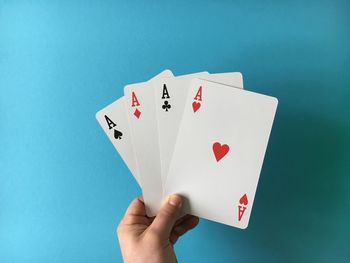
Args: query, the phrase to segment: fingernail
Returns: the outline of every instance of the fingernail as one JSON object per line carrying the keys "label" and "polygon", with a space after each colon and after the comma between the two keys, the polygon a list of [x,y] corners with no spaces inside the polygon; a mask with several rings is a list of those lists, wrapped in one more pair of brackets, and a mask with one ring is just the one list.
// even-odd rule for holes
{"label": "fingernail", "polygon": [[173,206],[179,207],[181,206],[182,200],[180,196],[176,195],[170,195],[168,198],[168,203]]}

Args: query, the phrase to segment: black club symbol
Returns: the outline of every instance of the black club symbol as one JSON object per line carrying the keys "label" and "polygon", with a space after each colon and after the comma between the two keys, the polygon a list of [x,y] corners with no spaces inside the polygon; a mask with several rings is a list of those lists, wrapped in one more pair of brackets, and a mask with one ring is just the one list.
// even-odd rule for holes
{"label": "black club symbol", "polygon": [[165,102],[164,100],[164,105],[162,105],[162,108],[166,111],[168,111],[171,107],[171,106],[167,100]]}

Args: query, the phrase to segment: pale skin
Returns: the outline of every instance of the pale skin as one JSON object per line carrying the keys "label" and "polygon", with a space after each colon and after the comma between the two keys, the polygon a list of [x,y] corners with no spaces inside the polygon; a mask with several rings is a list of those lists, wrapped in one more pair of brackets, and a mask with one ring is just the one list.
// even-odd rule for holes
{"label": "pale skin", "polygon": [[179,218],[182,204],[182,198],[178,195],[171,195],[164,203],[156,217],[150,218],[146,216],[145,206],[142,197],[138,197],[132,201],[127,210],[117,229],[117,233],[123,258],[125,263],[170,263],[177,262],[176,256],[173,247],[179,237],[195,227],[199,221],[198,217],[187,215]]}

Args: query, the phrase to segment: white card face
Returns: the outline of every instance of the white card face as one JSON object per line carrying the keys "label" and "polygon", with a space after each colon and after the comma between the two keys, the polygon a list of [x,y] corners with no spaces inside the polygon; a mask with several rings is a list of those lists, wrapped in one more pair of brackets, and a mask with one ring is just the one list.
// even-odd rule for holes
{"label": "white card face", "polygon": [[243,81],[241,73],[237,72],[230,73],[225,73],[213,74],[203,73],[181,76],[173,78],[169,78],[159,79],[154,82],[155,99],[155,103],[157,118],[161,166],[161,176],[163,187],[165,184],[167,175],[175,144],[178,133],[179,127],[186,101],[187,96],[191,81],[195,77],[205,79],[211,81],[234,86],[239,88],[243,88]]}
{"label": "white card face", "polygon": [[[125,106],[124,97],[122,97],[117,100],[98,112],[96,114],[96,118],[102,128],[123,160],[138,183],[141,188],[140,179],[138,173],[138,168],[134,153],[132,142],[129,122],[126,114],[126,110]],[[163,77],[163,75],[156,75],[152,80],[159,77]]]}
{"label": "white card face", "polygon": [[132,145],[131,134],[125,108],[124,97],[122,97],[103,109],[96,113],[96,118],[102,128],[125,163],[140,186],[141,186],[140,181],[138,176],[138,172],[135,158]]}
{"label": "white card face", "polygon": [[145,201],[147,214],[150,216],[155,214],[161,204],[163,190],[160,175],[160,160],[158,142],[158,135],[154,99],[154,92],[152,88],[153,82],[159,78],[174,77],[170,70],[165,70],[154,78],[147,82],[128,85],[124,87],[126,113],[129,121],[135,155],[138,166],[139,176],[142,186],[143,197]]}
{"label": "white card face", "polygon": [[184,212],[243,229],[247,227],[263,161],[278,102],[275,98],[195,78],[192,82],[187,98],[177,140],[164,191],[164,196],[175,193],[183,195],[189,201],[184,203]]}
{"label": "white card face", "polygon": [[217,73],[211,74],[210,73],[209,78],[203,77],[201,78],[203,79],[214,82],[239,88],[242,88],[243,90],[243,77],[241,73],[239,72],[228,72],[226,73]]}

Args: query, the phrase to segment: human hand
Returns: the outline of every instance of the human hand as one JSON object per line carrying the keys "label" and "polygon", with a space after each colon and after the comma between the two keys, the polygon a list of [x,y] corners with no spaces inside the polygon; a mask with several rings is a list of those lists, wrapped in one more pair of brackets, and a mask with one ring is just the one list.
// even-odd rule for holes
{"label": "human hand", "polygon": [[171,195],[161,208],[156,217],[149,218],[146,214],[144,202],[141,196],[136,198],[129,206],[117,229],[117,234],[119,241],[123,258],[125,263],[145,263],[149,262],[154,263],[166,263],[177,262],[173,246],[177,242],[178,238],[197,225],[199,221],[199,218],[188,214],[178,219],[182,204],[182,198],[178,195]]}

